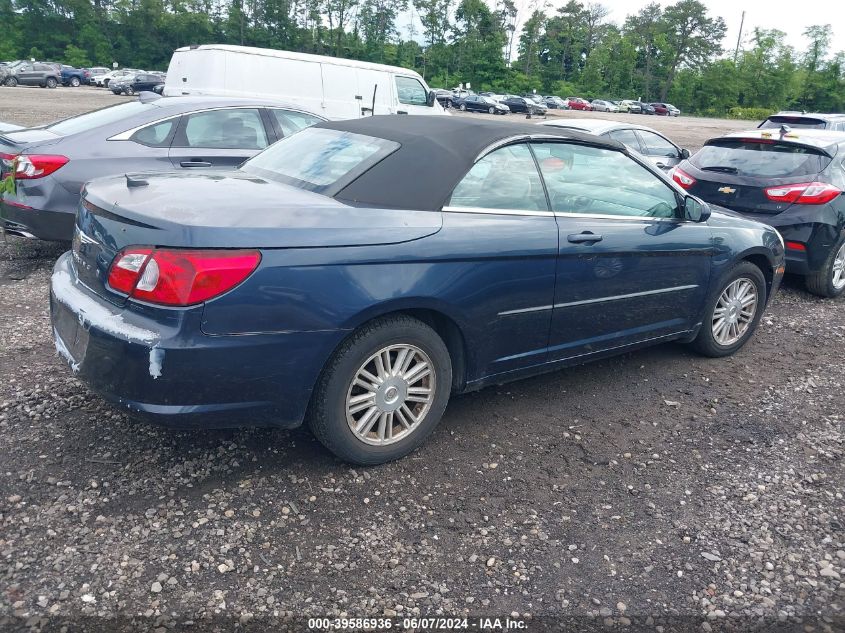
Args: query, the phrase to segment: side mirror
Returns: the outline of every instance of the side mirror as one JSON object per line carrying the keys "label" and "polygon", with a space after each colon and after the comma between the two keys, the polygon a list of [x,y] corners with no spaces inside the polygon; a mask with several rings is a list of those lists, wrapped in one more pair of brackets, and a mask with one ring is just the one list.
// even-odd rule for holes
{"label": "side mirror", "polygon": [[691,155],[689,150],[686,148],[682,148],[680,151],[680,158],[683,159],[688,159]]}
{"label": "side mirror", "polygon": [[711,209],[706,203],[692,196],[685,196],[684,205],[684,214],[686,219],[695,222],[705,222],[711,216]]}
{"label": "side mirror", "polygon": [[430,90],[427,95],[427,99],[426,104],[429,107],[433,107],[436,100],[436,93],[432,90]]}

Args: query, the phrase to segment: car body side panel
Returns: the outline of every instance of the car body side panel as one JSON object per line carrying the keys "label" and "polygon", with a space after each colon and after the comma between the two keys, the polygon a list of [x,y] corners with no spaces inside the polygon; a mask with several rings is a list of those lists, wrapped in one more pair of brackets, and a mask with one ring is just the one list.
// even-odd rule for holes
{"label": "car body side panel", "polygon": [[[210,334],[276,331],[312,331],[334,329],[352,329],[382,314],[407,309],[425,309],[441,313],[459,326],[466,344],[468,374],[471,378],[534,364],[545,360],[550,312],[523,309],[551,303],[554,290],[557,235],[554,217],[497,215],[445,212],[441,231],[424,239],[392,245],[349,248],[266,250],[261,269],[237,291],[207,304],[203,319],[203,330]],[[250,296],[250,310],[244,310],[242,299]]]}

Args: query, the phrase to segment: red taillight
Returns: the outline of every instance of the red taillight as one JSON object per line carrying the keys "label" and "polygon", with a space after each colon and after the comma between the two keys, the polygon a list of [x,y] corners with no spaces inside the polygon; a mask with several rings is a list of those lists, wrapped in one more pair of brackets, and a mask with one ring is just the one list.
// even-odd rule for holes
{"label": "red taillight", "polygon": [[70,161],[67,157],[58,155],[19,155],[16,159],[14,165],[14,177],[18,180],[37,179],[50,175],[62,167]]}
{"label": "red taillight", "polygon": [[672,172],[672,176],[673,180],[683,188],[688,189],[695,185],[697,180],[679,168],[676,167]]}
{"label": "red taillight", "polygon": [[777,202],[782,202],[792,204],[802,204],[815,205],[824,204],[831,201],[840,195],[842,191],[833,185],[817,182],[811,182],[776,186],[767,188],[764,191],[768,199]]}
{"label": "red taillight", "polygon": [[14,170],[14,162],[17,157],[17,154],[12,154],[4,153],[0,152],[0,180],[6,177]]}
{"label": "red taillight", "polygon": [[245,250],[183,250],[143,248],[126,248],[116,256],[111,265],[108,282],[111,288],[132,298],[156,304],[175,306],[186,306],[201,303],[227,292],[246,279],[258,267],[261,257],[259,251]]}
{"label": "red taillight", "polygon": [[800,242],[790,241],[786,241],[785,244],[786,249],[798,251],[802,252],[806,252],[806,245]]}

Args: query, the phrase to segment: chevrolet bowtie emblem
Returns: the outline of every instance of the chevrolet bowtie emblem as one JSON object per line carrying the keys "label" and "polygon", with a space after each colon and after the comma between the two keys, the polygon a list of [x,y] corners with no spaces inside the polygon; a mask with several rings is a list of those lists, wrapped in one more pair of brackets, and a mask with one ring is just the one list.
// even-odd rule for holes
{"label": "chevrolet bowtie emblem", "polygon": [[718,192],[726,194],[731,194],[736,192],[736,189],[732,188],[728,186],[718,188]]}

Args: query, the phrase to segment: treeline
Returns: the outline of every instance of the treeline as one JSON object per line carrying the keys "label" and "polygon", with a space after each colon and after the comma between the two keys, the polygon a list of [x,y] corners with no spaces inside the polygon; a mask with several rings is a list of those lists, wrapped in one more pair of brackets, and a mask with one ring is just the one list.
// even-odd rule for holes
{"label": "treeline", "polygon": [[[754,109],[775,110],[788,108],[827,111],[845,111],[845,52],[831,52],[831,25],[812,26],[805,31],[806,50],[797,51],[786,45],[784,32],[755,29],[738,50],[723,50],[726,23],[697,0],[682,0],[664,9],[654,2],[617,25],[607,21],[608,9],[600,4],[571,1],[557,10],[536,7],[526,16],[519,15],[514,0],[498,0],[494,7],[481,0],[0,0],[0,59],[35,58],[61,61],[77,66],[120,64],[148,69],[166,69],[173,48],[196,43],[230,43],[333,55],[416,68],[433,87],[451,87],[468,82],[477,90],[587,96],[591,98],[636,98],[671,102],[685,111],[713,115],[757,116]],[[397,22],[412,13],[422,30]]]}

